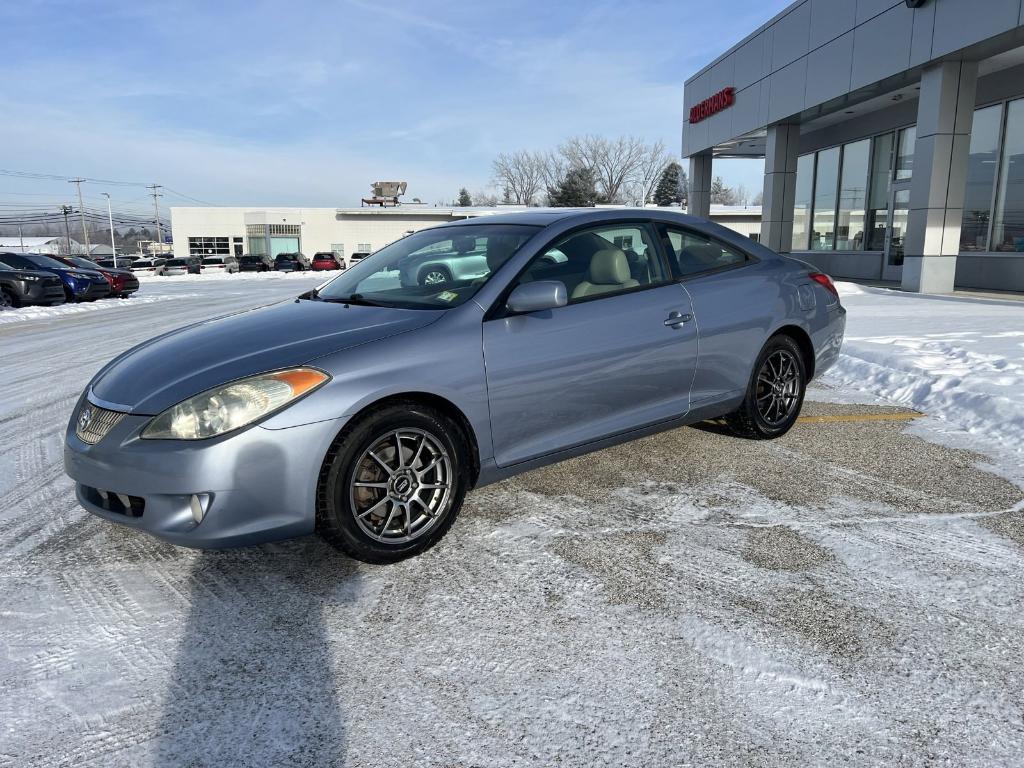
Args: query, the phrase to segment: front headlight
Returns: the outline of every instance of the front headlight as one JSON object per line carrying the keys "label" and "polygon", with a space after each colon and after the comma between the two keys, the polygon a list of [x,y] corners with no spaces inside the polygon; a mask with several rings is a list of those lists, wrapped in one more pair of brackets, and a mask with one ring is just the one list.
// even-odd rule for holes
{"label": "front headlight", "polygon": [[41,277],[33,275],[22,275],[20,279],[27,282],[34,282],[38,281],[42,279]]}
{"label": "front headlight", "polygon": [[297,368],[289,370],[263,374],[240,380],[209,390],[173,406],[157,416],[147,425],[141,436],[148,439],[198,440],[210,438],[241,428],[283,407],[327,382],[330,378],[327,374],[311,368]]}

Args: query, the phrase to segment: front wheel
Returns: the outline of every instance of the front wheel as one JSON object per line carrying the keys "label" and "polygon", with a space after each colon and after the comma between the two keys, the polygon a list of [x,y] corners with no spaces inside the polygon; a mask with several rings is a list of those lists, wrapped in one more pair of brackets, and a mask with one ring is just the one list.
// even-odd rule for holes
{"label": "front wheel", "polygon": [[325,459],[318,487],[317,529],[327,541],[350,556],[368,563],[390,563],[424,552],[442,538],[453,523],[461,507],[469,482],[467,447],[462,431],[445,413],[419,403],[410,401],[389,404],[365,413],[342,432]]}
{"label": "front wheel", "polygon": [[757,359],[742,405],[734,412],[726,416],[726,421],[733,432],[740,436],[755,439],[772,439],[782,436],[792,427],[799,415],[806,389],[806,369],[800,348],[789,335],[777,335],[768,340]]}
{"label": "front wheel", "polygon": [[0,289],[0,311],[6,309],[17,308],[20,306],[20,302],[17,297],[11,292],[9,292],[5,289]]}
{"label": "front wheel", "polygon": [[420,273],[418,277],[418,281],[421,286],[429,286],[444,285],[452,280],[451,274],[447,268],[439,266],[425,267]]}

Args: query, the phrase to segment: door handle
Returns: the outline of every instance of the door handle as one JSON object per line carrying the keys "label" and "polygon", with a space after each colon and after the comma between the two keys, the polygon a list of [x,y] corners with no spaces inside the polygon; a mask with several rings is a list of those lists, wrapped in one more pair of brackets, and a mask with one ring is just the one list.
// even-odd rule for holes
{"label": "door handle", "polygon": [[676,329],[681,328],[684,324],[692,319],[692,314],[682,314],[676,311],[674,311],[669,314],[668,318],[664,321],[664,325]]}

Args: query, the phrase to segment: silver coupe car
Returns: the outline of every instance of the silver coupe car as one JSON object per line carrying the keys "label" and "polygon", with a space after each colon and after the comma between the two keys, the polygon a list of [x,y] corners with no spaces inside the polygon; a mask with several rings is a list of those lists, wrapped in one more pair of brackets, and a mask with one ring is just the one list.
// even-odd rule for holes
{"label": "silver coupe car", "polygon": [[[360,262],[322,287],[288,301],[199,323],[159,336],[115,358],[96,374],[75,408],[66,433],[65,464],[81,504],[93,514],[188,547],[242,546],[318,532],[354,558],[387,563],[422,552],[440,539],[453,524],[468,490],[524,471],[658,431],[720,416],[745,438],[775,438],[789,430],[799,414],[807,381],[833,364],[842,343],[846,315],[831,280],[805,263],[778,254],[722,226],[664,210],[538,210],[462,221],[411,234]],[[422,267],[443,263],[442,278],[421,279]]]}

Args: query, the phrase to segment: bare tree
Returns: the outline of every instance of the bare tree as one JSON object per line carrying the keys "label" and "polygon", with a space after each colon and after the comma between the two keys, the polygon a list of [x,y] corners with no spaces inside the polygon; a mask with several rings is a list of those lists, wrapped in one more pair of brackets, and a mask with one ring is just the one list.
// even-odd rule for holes
{"label": "bare tree", "polygon": [[645,145],[643,153],[633,173],[632,177],[628,179],[624,187],[629,202],[642,206],[651,200],[662,174],[668,165],[672,162],[672,158],[667,151],[663,142],[659,140],[652,145]]}
{"label": "bare tree", "polygon": [[492,192],[479,190],[472,193],[472,199],[477,206],[490,207],[495,207],[498,203],[498,197],[494,194]]}
{"label": "bare tree", "polygon": [[536,197],[544,187],[546,164],[543,154],[526,151],[519,151],[511,153],[502,153],[494,160],[492,169],[495,185],[504,190],[507,201],[522,205],[533,205]]}
{"label": "bare tree", "polygon": [[620,202],[624,184],[633,178],[642,162],[648,146],[641,139],[634,137],[619,137],[613,140],[598,136],[588,135],[568,139],[560,148],[561,153],[572,167],[586,167],[593,171],[600,196],[606,202]]}

